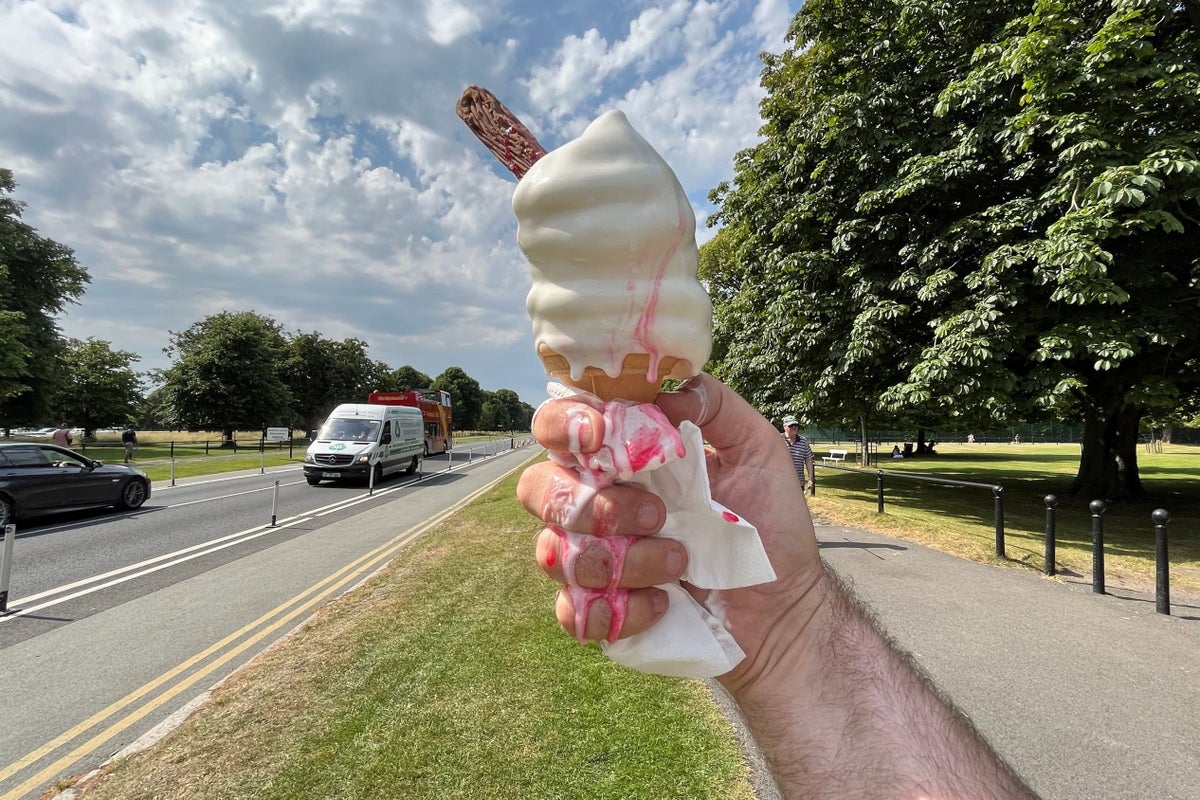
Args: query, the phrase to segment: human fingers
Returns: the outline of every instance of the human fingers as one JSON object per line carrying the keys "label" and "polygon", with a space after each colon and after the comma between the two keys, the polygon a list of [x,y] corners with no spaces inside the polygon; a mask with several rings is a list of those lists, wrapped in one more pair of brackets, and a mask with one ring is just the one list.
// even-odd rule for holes
{"label": "human fingers", "polygon": [[550,578],[560,583],[594,589],[613,588],[643,588],[679,580],[687,566],[687,551],[680,541],[665,538],[620,536],[603,538],[564,531],[560,528],[549,527],[541,530],[536,543],[536,560]]}
{"label": "human fingers", "polygon": [[572,531],[601,537],[618,535],[652,535],[660,530],[666,516],[665,506],[660,498],[640,488],[629,485],[613,485],[597,490],[582,483],[577,473],[553,462],[543,462],[527,468],[520,478],[517,489],[518,498],[527,511],[547,523]]}
{"label": "human fingers", "polygon": [[718,450],[735,449],[768,436],[771,440],[778,439],[778,432],[758,411],[735,392],[710,375],[702,373],[688,379],[674,392],[658,394],[655,402],[671,423],[677,426],[686,419],[699,427],[706,441]]}
{"label": "human fingers", "polygon": [[584,454],[593,453],[600,449],[604,440],[604,419],[602,409],[590,404],[583,398],[548,399],[537,411],[532,422],[532,433],[539,443],[551,451]]}
{"label": "human fingers", "polygon": [[558,595],[555,610],[557,620],[564,629],[581,641],[614,641],[646,631],[665,614],[668,606],[668,597],[663,590],[656,588],[599,591],[565,585]]}

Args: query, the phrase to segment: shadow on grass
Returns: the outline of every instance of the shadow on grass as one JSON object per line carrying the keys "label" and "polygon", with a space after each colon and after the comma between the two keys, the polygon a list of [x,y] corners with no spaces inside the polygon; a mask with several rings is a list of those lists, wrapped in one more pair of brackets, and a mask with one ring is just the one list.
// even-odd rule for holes
{"label": "shadow on grass", "polygon": [[[1009,561],[1040,569],[1046,529],[1045,495],[1056,495],[1055,530],[1059,571],[1071,569],[1090,573],[1093,521],[1088,498],[1072,498],[1065,494],[1077,463],[1078,453],[1064,451],[1010,456],[1000,452],[963,454],[917,459],[890,466],[897,471],[1002,486],[1003,520]],[[1150,513],[1159,507],[1169,511],[1168,537],[1173,586],[1194,594],[1200,584],[1200,520],[1200,460],[1187,459],[1172,465],[1143,470],[1146,498],[1109,503],[1102,518],[1105,554],[1116,562],[1109,568],[1135,576],[1139,584],[1154,580],[1155,532]],[[951,486],[898,477],[885,468],[884,484],[885,514],[922,527],[935,542],[942,531],[962,538],[964,532],[980,546],[995,536],[995,499],[990,488]],[[849,503],[860,512],[876,510],[876,471],[852,472],[824,468],[818,472],[819,494]]]}

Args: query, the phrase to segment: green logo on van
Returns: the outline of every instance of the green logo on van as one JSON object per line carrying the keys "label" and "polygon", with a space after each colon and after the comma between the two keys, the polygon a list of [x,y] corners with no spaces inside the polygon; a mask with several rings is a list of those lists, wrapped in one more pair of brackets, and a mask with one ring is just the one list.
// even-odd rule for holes
{"label": "green logo on van", "polygon": [[331,450],[338,451],[346,449],[346,445],[341,443],[337,443],[331,445],[329,449]]}

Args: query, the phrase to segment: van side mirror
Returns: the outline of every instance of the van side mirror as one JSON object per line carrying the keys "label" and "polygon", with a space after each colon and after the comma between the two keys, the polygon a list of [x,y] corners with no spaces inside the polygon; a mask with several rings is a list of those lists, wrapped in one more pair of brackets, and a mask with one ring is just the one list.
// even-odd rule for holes
{"label": "van side mirror", "polygon": [[385,431],[382,436],[380,443],[383,444],[388,444],[391,442],[392,438],[390,431]]}

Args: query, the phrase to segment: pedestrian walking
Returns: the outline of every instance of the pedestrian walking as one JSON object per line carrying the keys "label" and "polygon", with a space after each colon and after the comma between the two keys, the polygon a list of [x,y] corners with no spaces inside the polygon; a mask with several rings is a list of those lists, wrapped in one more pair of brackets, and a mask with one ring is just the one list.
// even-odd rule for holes
{"label": "pedestrian walking", "polygon": [[805,436],[800,435],[798,420],[793,416],[786,416],[783,421],[783,437],[787,445],[796,472],[801,481],[804,490],[812,489],[815,495],[815,471],[814,458],[810,443]]}
{"label": "pedestrian walking", "polygon": [[129,463],[132,459],[137,446],[136,429],[131,425],[126,427],[121,434],[121,438],[124,448],[124,459],[125,463]]}

